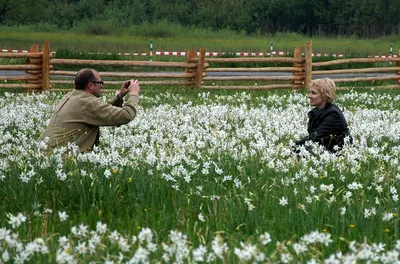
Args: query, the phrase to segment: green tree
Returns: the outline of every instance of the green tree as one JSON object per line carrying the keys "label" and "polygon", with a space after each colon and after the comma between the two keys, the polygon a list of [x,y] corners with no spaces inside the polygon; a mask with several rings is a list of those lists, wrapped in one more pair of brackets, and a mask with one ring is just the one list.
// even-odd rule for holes
{"label": "green tree", "polygon": [[0,23],[8,25],[16,25],[36,23],[42,21],[46,15],[41,11],[45,5],[45,0],[30,1],[28,0],[21,0],[17,1],[13,0],[0,0]]}
{"label": "green tree", "polygon": [[7,25],[20,25],[46,23],[65,29],[69,29],[77,25],[89,24],[93,27],[106,27],[111,28],[116,26],[129,28],[130,26],[145,23],[155,24],[160,23],[177,23],[184,26],[206,27],[213,30],[230,29],[238,31],[245,31],[248,35],[258,33],[263,34],[281,32],[297,32],[310,36],[321,35],[354,35],[365,38],[372,38],[388,34],[398,34],[400,30],[400,19],[398,15],[400,11],[400,0],[384,0],[380,1],[370,0],[185,0],[43,0],[0,0],[0,23]]}
{"label": "green tree", "polygon": [[170,1],[160,0],[153,0],[153,5],[157,11],[153,16],[154,20],[167,20],[171,22],[180,24],[186,26],[192,25],[193,21],[194,10],[195,10],[193,1],[181,1],[177,0],[173,1],[169,0]]}

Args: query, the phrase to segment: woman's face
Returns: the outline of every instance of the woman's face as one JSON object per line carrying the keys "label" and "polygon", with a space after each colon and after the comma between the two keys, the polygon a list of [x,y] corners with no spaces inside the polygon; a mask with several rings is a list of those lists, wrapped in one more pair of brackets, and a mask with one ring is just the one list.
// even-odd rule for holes
{"label": "woman's face", "polygon": [[322,95],[318,90],[317,88],[312,86],[309,90],[309,102],[311,106],[314,106],[320,109],[324,107],[326,103],[326,102]]}

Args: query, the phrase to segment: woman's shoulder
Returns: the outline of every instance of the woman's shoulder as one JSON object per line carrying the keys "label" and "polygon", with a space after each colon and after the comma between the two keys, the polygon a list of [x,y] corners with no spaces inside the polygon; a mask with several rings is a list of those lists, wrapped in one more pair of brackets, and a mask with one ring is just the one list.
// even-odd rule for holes
{"label": "woman's shoulder", "polygon": [[325,108],[325,112],[340,112],[340,113],[342,112],[340,108],[335,104],[334,103],[331,103],[327,104]]}
{"label": "woman's shoulder", "polygon": [[326,104],[325,110],[323,114],[323,116],[324,118],[329,116],[333,116],[341,118],[343,117],[343,111],[335,104],[331,103],[327,105]]}

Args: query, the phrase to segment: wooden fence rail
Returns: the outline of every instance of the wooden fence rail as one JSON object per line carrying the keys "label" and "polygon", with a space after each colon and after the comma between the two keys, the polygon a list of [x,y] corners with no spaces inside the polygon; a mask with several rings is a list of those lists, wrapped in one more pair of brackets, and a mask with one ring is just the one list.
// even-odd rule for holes
{"label": "wooden fence rail", "polygon": [[[338,83],[369,82],[378,81],[391,81],[395,83],[391,87],[400,88],[400,57],[336,59],[322,62],[312,62],[312,41],[306,41],[303,57],[303,47],[298,47],[294,50],[293,57],[262,57],[250,58],[246,57],[234,58],[205,58],[205,48],[200,49],[199,56],[191,49],[187,54],[186,62],[135,61],[129,60],[92,60],[53,58],[50,47],[50,41],[43,42],[41,52],[37,44],[32,45],[27,53],[0,53],[0,58],[13,59],[27,59],[25,64],[0,65],[0,84],[0,88],[23,88],[27,91],[36,91],[57,90],[57,84],[73,84],[73,78],[76,74],[76,70],[56,70],[62,65],[85,66],[101,66],[126,67],[130,71],[99,71],[100,76],[104,77],[106,84],[119,85],[124,80],[133,78],[140,79],[142,85],[183,85],[187,87],[200,87],[206,89],[248,89],[253,90],[289,88],[293,89],[308,88],[312,79],[324,75],[328,75]],[[343,77],[342,74],[372,74],[377,72],[376,76]],[[1,75],[4,71],[17,71],[23,73],[15,76]],[[345,67],[349,64],[355,65],[364,63],[364,68],[350,69]],[[154,71],[132,71],[138,67],[154,68]],[[325,69],[332,66],[346,68],[344,69]],[[230,72],[230,76],[223,76],[224,72]],[[365,64],[374,65],[366,68]],[[282,73],[292,73],[289,75]]]}
{"label": "wooden fence rail", "polygon": [[[313,67],[319,67],[337,65],[341,65],[350,63],[354,64],[361,63],[389,63],[394,62],[396,63],[394,67],[383,67],[363,68],[355,69],[333,70],[315,70],[311,73],[314,75],[327,75],[350,74],[373,73],[393,73],[393,75],[363,77],[341,78],[334,78],[336,83],[362,82],[377,81],[383,81],[394,80],[396,84],[399,84],[400,76],[400,68],[397,66],[400,62],[400,57],[389,57],[387,58],[361,58],[343,59],[332,61],[321,62],[317,62],[312,64]],[[396,88],[400,88],[400,87],[394,87]]]}
{"label": "wooden fence rail", "polygon": [[[284,63],[289,65],[282,67],[230,67],[207,67],[204,69],[203,84],[201,87],[205,89],[255,89],[259,90],[264,89],[291,88],[302,88],[304,80],[304,71],[305,58],[295,58],[267,57],[269,58],[261,57],[259,58],[207,58],[206,61],[209,64],[238,64],[240,65],[248,63]],[[248,75],[228,76],[208,76],[208,73],[213,73],[216,72],[240,72],[241,74],[248,73]],[[274,72],[292,72],[291,76],[270,75],[268,76],[262,75],[259,73],[272,73]],[[269,82],[269,83],[277,81],[278,83],[266,85],[265,84],[261,85],[250,83],[250,81],[258,81],[264,83]],[[238,85],[237,81],[245,81],[243,85]],[[206,85],[206,83],[211,81],[213,85]],[[230,85],[228,81],[236,83],[234,85]],[[215,85],[216,81],[223,83]],[[280,83],[285,80],[284,84]]]}

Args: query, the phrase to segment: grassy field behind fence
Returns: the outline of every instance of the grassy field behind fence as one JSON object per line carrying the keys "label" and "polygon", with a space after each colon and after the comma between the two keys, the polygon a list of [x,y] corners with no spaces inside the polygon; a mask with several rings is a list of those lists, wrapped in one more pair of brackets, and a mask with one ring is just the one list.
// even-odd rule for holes
{"label": "grassy field behind fence", "polygon": [[[122,60],[137,60],[146,61],[150,60],[150,56],[120,56],[115,53],[122,52],[149,52],[150,39],[153,39],[153,51],[187,51],[191,49],[198,51],[202,47],[206,47],[206,51],[210,51],[230,53],[241,52],[270,52],[270,43],[272,42],[274,51],[284,51],[292,53],[297,46],[305,46],[306,40],[313,40],[313,53],[341,54],[347,57],[364,57],[373,55],[388,56],[392,45],[392,53],[396,55],[400,48],[400,36],[396,35],[387,36],[377,39],[359,39],[348,37],[325,38],[317,37],[310,38],[294,33],[278,33],[274,35],[262,36],[258,35],[248,36],[244,34],[226,30],[215,32],[209,30],[196,28],[187,28],[177,25],[165,23],[154,25],[146,24],[123,29],[105,30],[110,35],[95,35],[83,34],[84,28],[76,28],[69,31],[61,32],[50,25],[11,27],[0,27],[0,41],[2,49],[27,49],[34,43],[40,44],[49,39],[51,43],[51,50],[56,52],[54,58],[79,59]],[[345,64],[321,67],[325,70],[369,67],[394,66],[393,62],[386,65],[349,63]],[[144,67],[111,67],[97,66],[96,69],[100,71],[141,71],[166,70]],[[340,86],[345,87],[392,85],[394,81],[378,81],[380,82],[346,83],[341,83]],[[165,56],[155,55],[151,58],[155,61],[173,61],[186,62],[186,56]],[[249,64],[243,65],[235,64],[234,67],[277,67],[283,65],[278,63],[263,63]],[[85,66],[57,65],[53,69],[58,70],[76,71]],[[0,64],[25,64],[25,59],[0,59]],[[318,62],[336,59],[333,57],[320,57],[314,56],[312,62]],[[233,67],[228,63],[219,63],[217,67]],[[226,58],[234,55],[227,54]],[[243,85],[242,81],[236,84]]]}
{"label": "grassy field behind fence", "polygon": [[0,27],[0,41],[2,49],[26,49],[34,43],[41,43],[49,39],[52,44],[52,50],[63,50],[87,52],[149,52],[150,40],[153,39],[153,51],[187,51],[192,48],[197,51],[202,47],[206,47],[207,51],[228,52],[270,52],[270,42],[273,42],[273,50],[291,52],[298,46],[304,46],[307,40],[313,40],[313,51],[317,53],[339,53],[348,56],[389,55],[390,51],[390,45],[393,44],[393,51],[396,55],[400,47],[400,36],[392,35],[376,39],[365,40],[352,37],[315,37],[311,38],[294,33],[278,33],[274,35],[259,36],[261,35],[248,36],[244,34],[226,30],[215,32],[209,30],[196,28],[185,28],[181,26],[172,24],[149,25],[145,24],[125,29],[115,29],[110,31],[110,35],[92,35],[84,34],[79,29],[61,32],[55,28],[43,33],[43,27]]}
{"label": "grassy field behind fence", "polygon": [[400,243],[399,193],[400,183],[399,158],[400,100],[398,91],[354,91],[338,92],[337,103],[343,109],[355,142],[354,146],[346,146],[339,156],[316,149],[315,157],[306,152],[297,157],[290,148],[294,141],[306,133],[306,114],[309,109],[304,92],[234,92],[216,91],[211,93],[177,88],[168,89],[150,88],[143,91],[140,110],[136,119],[128,125],[101,129],[101,146],[91,153],[79,154],[73,146],[59,149],[48,156],[43,149],[45,142],[36,141],[56,104],[63,97],[60,93],[30,94],[3,93],[0,99],[1,122],[0,157],[0,260],[4,262],[56,262],[65,263],[94,261],[100,263],[124,262],[229,263],[301,262],[312,261],[368,261],[392,263],[399,259]]}

